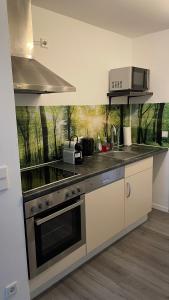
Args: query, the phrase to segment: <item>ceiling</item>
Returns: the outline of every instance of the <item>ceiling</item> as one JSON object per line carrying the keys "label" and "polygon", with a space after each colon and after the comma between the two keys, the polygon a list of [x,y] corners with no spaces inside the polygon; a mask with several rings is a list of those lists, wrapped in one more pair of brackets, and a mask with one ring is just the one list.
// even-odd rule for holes
{"label": "ceiling", "polygon": [[169,28],[169,0],[46,0],[32,0],[32,4],[65,15],[108,30],[133,38],[139,36],[150,33],[163,30]]}

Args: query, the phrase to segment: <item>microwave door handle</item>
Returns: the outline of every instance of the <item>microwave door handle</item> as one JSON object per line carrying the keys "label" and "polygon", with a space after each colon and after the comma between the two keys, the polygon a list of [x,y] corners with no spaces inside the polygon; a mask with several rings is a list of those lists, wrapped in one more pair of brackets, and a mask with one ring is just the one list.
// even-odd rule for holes
{"label": "microwave door handle", "polygon": [[41,219],[39,219],[35,220],[35,224],[38,226],[39,226],[52,219],[65,213],[83,204],[84,200],[82,200],[70,206],[63,209],[52,214]]}

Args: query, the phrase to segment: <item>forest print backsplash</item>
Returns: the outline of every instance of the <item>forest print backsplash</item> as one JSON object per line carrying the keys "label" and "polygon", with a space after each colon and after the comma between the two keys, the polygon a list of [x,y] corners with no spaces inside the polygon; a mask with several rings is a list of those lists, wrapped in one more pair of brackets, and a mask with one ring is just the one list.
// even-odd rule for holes
{"label": "forest print backsplash", "polygon": [[[70,139],[70,137],[74,135],[83,136],[87,136],[94,137],[95,143],[99,134],[103,142],[105,136],[109,140],[112,125],[123,127],[129,125],[129,107],[126,105],[112,105],[111,110],[108,105],[103,105],[91,106],[87,105],[85,106],[42,106],[38,107],[34,106],[30,106],[16,107],[18,135],[20,159],[20,164],[21,168],[39,164],[45,162],[61,159],[64,141]],[[121,143],[122,141],[122,129],[121,131]]]}
{"label": "forest print backsplash", "polygon": [[129,126],[129,112],[131,110],[132,143],[143,143],[152,145],[169,146],[169,139],[168,135],[169,129],[169,103],[158,103],[156,104],[136,104],[132,105],[130,110],[128,105],[112,105],[111,108],[107,105],[85,106],[30,106],[16,107],[20,161],[20,166],[22,168],[50,161],[61,159],[64,141],[69,139],[73,135],[93,137],[96,143],[98,135],[100,136],[102,141],[103,141],[105,137],[110,140],[112,124],[120,128],[120,142],[123,143],[123,126]]}
{"label": "forest print backsplash", "polygon": [[169,147],[169,136],[168,138],[169,130],[169,103],[156,103],[152,104],[146,103],[148,104],[136,104],[132,105],[132,110],[131,108],[132,114],[131,113],[132,129],[132,142],[140,144],[141,143],[160,146],[164,146]]}

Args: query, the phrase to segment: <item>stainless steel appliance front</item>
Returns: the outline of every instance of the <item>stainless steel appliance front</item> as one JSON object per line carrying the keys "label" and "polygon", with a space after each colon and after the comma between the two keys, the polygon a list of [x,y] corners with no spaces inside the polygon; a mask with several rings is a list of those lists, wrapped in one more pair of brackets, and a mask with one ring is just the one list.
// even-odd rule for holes
{"label": "stainless steel appliance front", "polygon": [[[26,228],[27,248],[29,272],[29,277],[32,278],[48,268],[56,262],[76,250],[86,242],[85,225],[85,217],[84,194],[75,195],[70,197],[69,198],[66,192],[65,196],[68,200],[64,201],[55,201],[60,204],[52,205],[51,201],[52,197],[46,196],[46,205],[49,209],[43,210],[41,204],[35,205],[30,204],[33,200],[25,204],[26,209],[25,212],[30,212],[29,207],[33,213],[31,217],[26,218]],[[38,204],[38,198],[34,201]]]}

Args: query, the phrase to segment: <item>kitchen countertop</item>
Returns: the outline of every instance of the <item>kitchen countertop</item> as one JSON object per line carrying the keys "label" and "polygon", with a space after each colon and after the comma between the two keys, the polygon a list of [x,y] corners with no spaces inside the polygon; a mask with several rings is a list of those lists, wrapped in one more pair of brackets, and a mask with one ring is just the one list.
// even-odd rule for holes
{"label": "kitchen countertop", "polygon": [[[79,165],[73,165],[58,161],[50,163],[50,165],[54,165],[58,168],[64,169],[72,171],[78,175],[70,177],[61,181],[56,182],[36,189],[37,190],[31,190],[23,193],[23,198],[25,202],[55,191],[59,189],[63,188],[76,183],[93,176],[98,175],[104,172],[112,170],[126,165],[161,153],[167,152],[169,148],[155,147],[154,146],[138,145],[135,144],[129,147],[122,147],[121,150],[123,151],[111,151],[103,153],[94,154],[93,156],[89,157],[85,157],[83,164]],[[128,154],[127,158],[119,159],[120,153],[126,153]]]}

